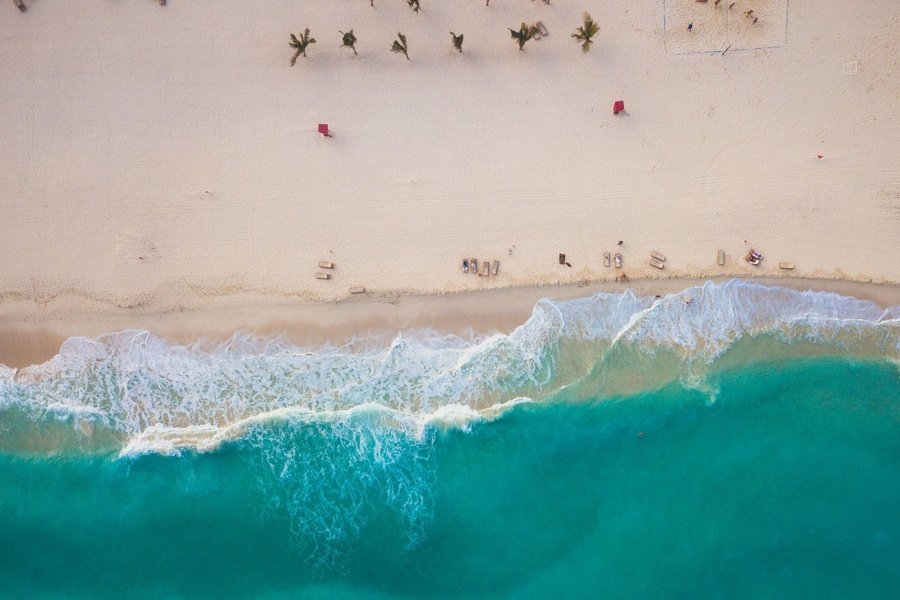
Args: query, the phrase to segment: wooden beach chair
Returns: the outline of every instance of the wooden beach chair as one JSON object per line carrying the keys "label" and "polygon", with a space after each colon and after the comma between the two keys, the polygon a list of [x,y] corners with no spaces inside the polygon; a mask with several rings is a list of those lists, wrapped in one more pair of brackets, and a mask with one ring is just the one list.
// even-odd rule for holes
{"label": "wooden beach chair", "polygon": [[611,253],[609,252],[604,252],[603,255],[603,266],[606,267],[610,267],[611,265]]}
{"label": "wooden beach chair", "polygon": [[652,258],[658,260],[656,261],[665,262],[666,258],[663,254],[660,253],[655,251],[651,251],[650,254]]}
{"label": "wooden beach chair", "polygon": [[778,266],[779,266],[780,269],[785,270],[794,270],[795,266],[794,263],[790,262],[780,262]]}
{"label": "wooden beach chair", "polygon": [[650,259],[649,264],[654,267],[661,270],[665,268],[664,262],[654,257]]}
{"label": "wooden beach chair", "polygon": [[619,269],[622,268],[622,256],[620,253],[616,253],[614,257],[614,260],[615,268]]}
{"label": "wooden beach chair", "polygon": [[350,287],[348,291],[349,291],[350,294],[362,294],[366,292],[366,288],[362,286],[353,286],[355,287]]}
{"label": "wooden beach chair", "polygon": [[499,272],[500,262],[499,260],[494,260],[492,264],[492,275],[497,276]]}
{"label": "wooden beach chair", "polygon": [[22,0],[14,0],[15,5],[17,6],[21,13],[22,11],[23,13],[27,11],[27,7],[24,4]]}
{"label": "wooden beach chair", "polygon": [[721,266],[724,266],[725,262],[725,254],[724,250],[718,250],[717,255],[717,264]]}
{"label": "wooden beach chair", "polygon": [[315,275],[316,278],[322,280],[327,280],[331,278],[331,274],[329,273],[320,272],[316,272]]}
{"label": "wooden beach chair", "polygon": [[334,264],[333,262],[325,261],[320,261],[318,262],[318,266],[319,268],[328,269],[332,269],[334,268]]}

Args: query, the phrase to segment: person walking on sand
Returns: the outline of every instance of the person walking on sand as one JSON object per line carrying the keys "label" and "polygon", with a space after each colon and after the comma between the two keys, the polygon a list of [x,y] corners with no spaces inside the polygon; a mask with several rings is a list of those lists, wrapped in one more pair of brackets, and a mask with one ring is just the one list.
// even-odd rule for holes
{"label": "person walking on sand", "polygon": [[692,31],[693,26],[693,22],[692,22],[688,24],[687,29],[689,32]]}

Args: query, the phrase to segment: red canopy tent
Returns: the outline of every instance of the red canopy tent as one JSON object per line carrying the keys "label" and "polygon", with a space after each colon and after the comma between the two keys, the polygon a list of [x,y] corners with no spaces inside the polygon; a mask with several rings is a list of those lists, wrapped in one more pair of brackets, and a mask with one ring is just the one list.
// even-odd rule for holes
{"label": "red canopy tent", "polygon": [[619,114],[619,113],[624,111],[625,110],[624,101],[622,100],[616,100],[618,101],[614,101],[613,108],[614,115],[615,114]]}
{"label": "red canopy tent", "polygon": [[328,124],[323,123],[319,123],[321,124],[318,124],[318,133],[322,134],[327,137],[330,137],[329,128]]}

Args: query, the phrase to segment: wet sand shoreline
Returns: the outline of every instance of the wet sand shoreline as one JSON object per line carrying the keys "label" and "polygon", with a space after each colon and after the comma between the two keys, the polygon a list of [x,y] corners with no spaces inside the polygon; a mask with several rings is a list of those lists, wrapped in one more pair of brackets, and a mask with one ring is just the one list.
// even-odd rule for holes
{"label": "wet sand shoreline", "polygon": [[[629,289],[639,296],[673,294],[708,281],[723,282],[731,278],[704,279],[679,278],[630,281],[626,283],[598,283],[524,287],[444,294],[364,296],[335,302],[274,301],[272,297],[230,297],[231,305],[205,306],[186,310],[146,311],[127,309],[100,309],[75,297],[62,297],[42,305],[24,301],[0,303],[0,363],[12,367],[22,367],[46,361],[56,354],[65,339],[76,336],[93,337],[127,329],[144,329],[174,344],[218,344],[241,332],[266,338],[282,336],[291,343],[307,348],[345,344],[354,339],[366,338],[376,343],[388,340],[399,332],[430,330],[447,334],[481,335],[497,332],[508,333],[527,320],[537,302],[543,298],[566,299],[588,296],[598,292],[620,293]],[[883,307],[900,304],[900,285],[786,277],[782,278],[744,278],[748,281],[800,290],[827,291],[871,301]]]}

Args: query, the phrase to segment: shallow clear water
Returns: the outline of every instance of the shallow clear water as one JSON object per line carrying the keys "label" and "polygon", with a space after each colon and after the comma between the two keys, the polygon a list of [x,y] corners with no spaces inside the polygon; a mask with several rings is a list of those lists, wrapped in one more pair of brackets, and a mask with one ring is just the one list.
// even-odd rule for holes
{"label": "shallow clear water", "polygon": [[[896,359],[896,320],[875,310],[863,333],[786,335],[783,322],[729,339],[712,357],[608,342],[631,323],[591,337],[611,306],[646,301],[620,298],[562,306],[561,313],[580,316],[579,332],[553,338],[553,348],[532,342],[531,354],[509,348],[510,340],[457,340],[402,348],[403,355],[437,353],[413,372],[387,355],[349,369],[360,379],[357,403],[316,406],[308,373],[325,396],[329,384],[351,389],[340,377],[321,384],[321,371],[274,353],[240,348],[241,367],[220,367],[235,357],[206,353],[204,392],[169,383],[187,378],[178,369],[199,373],[197,348],[175,362],[171,347],[113,363],[94,347],[93,359],[11,376],[0,393],[0,595],[6,597],[534,598],[655,597],[892,597],[900,581],[900,379]],[[292,384],[238,414],[202,413],[205,396],[247,390],[234,373],[275,368]],[[473,355],[484,361],[499,354],[536,357],[521,370],[543,375],[526,381],[512,374],[482,402],[473,387],[450,385]],[[181,433],[166,433],[168,443],[125,452],[162,424]],[[366,381],[376,381],[384,404],[360,392]],[[239,429],[210,443],[207,428],[227,429],[240,421]],[[491,404],[520,398],[526,388],[533,400],[491,409]],[[151,388],[156,409],[168,401],[166,412],[146,409]],[[384,387],[395,380],[412,399]],[[234,387],[214,386],[224,371]],[[108,385],[145,378],[151,384]],[[859,313],[840,330],[859,326]],[[695,310],[679,300],[672,310]],[[287,403],[285,390],[302,390]]]}

